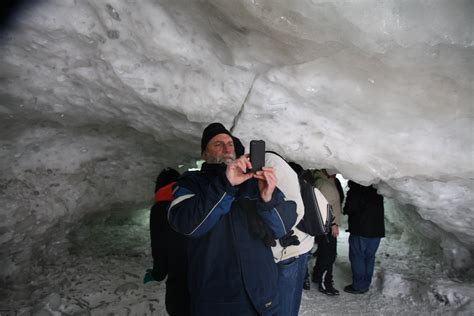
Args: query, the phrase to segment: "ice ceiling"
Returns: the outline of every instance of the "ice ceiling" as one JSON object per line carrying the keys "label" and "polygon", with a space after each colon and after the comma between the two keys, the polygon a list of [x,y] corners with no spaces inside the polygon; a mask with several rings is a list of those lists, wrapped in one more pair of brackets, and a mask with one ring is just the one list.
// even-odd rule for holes
{"label": "ice ceiling", "polygon": [[2,277],[13,275],[34,259],[67,251],[62,237],[87,215],[113,209],[118,212],[151,203],[153,180],[162,167],[187,164],[199,157],[199,142],[202,128],[212,121],[221,121],[246,143],[253,138],[266,140],[268,147],[308,167],[329,167],[337,169],[344,177],[364,183],[378,183],[379,192],[408,207],[399,209],[400,217],[410,218],[410,210],[421,219],[410,229],[440,245],[446,257],[462,258],[451,263],[458,268],[469,266],[474,243],[473,141],[474,3],[468,0],[356,1],[211,0],[207,1],[147,0],[52,0],[48,1],[22,1],[30,5],[11,13],[0,34],[0,273]]}

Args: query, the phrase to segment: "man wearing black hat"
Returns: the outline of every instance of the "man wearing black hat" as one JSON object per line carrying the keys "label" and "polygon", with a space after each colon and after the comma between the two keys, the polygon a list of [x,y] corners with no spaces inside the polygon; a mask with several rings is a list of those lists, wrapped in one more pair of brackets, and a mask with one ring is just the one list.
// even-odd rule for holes
{"label": "man wearing black hat", "polygon": [[282,238],[296,222],[296,204],[292,201],[285,201],[283,194],[276,187],[277,181],[272,168],[263,167],[261,171],[249,172],[251,164],[246,156],[235,157],[234,139],[229,131],[220,123],[212,123],[203,132],[201,143],[202,158],[206,161],[200,171],[187,172],[181,177],[173,191],[174,200],[171,204],[168,215],[169,222],[176,231],[190,237],[188,245],[188,281],[192,304],[192,315],[274,315],[278,310],[277,278],[278,274],[270,246],[261,237],[254,234],[249,229],[249,214],[255,214],[272,239]]}

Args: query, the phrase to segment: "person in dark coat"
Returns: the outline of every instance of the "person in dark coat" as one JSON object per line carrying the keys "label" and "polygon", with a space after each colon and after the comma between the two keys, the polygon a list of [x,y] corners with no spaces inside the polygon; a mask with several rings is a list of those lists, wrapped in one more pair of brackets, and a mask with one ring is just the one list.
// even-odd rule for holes
{"label": "person in dark coat", "polygon": [[277,288],[278,275],[271,249],[265,238],[252,234],[249,224],[251,214],[267,227],[273,241],[284,236],[296,222],[296,202],[286,201],[281,191],[276,187],[277,181],[272,168],[265,167],[255,173],[247,172],[252,166],[246,155],[236,158],[232,134],[221,123],[213,123],[205,128],[201,141],[201,153],[205,162],[199,171],[188,171],[180,178],[173,190],[173,201],[170,206],[168,216],[171,227],[184,235],[188,236],[188,286],[191,298],[192,315],[274,315],[279,309],[279,300]]}
{"label": "person in dark coat", "polygon": [[344,208],[344,214],[349,216],[348,220],[349,230],[349,258],[351,263],[352,277],[352,283],[344,288],[344,291],[354,294],[361,294],[367,292],[371,283],[374,270],[375,259],[375,255],[380,243],[381,238],[385,237],[384,212],[383,196],[379,195],[373,186],[364,186],[352,181],[348,182],[349,187]]}
{"label": "person in dark coat", "polygon": [[147,271],[144,278],[144,282],[164,280],[167,275],[166,286],[165,303],[168,314],[174,316],[183,316],[190,315],[190,303],[189,292],[187,288],[187,238],[171,229],[167,217],[167,209],[173,199],[172,192],[172,188],[178,179],[180,175],[176,170],[169,168],[165,168],[157,177],[155,189],[155,203],[150,211],[150,232],[153,263],[153,269]]}

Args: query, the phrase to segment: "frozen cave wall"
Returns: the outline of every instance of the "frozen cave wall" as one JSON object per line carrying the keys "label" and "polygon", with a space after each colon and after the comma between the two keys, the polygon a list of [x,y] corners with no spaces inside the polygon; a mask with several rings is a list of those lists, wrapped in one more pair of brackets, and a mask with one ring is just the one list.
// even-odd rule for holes
{"label": "frozen cave wall", "polygon": [[44,0],[22,2],[3,24],[0,37],[0,273],[2,278],[10,279],[39,258],[50,258],[67,249],[64,236],[88,214],[114,209],[129,209],[150,204],[154,178],[163,166],[189,165],[199,154],[199,139],[203,127],[213,121],[221,121],[246,143],[252,138],[265,139],[268,147],[308,167],[332,167],[347,177],[365,184],[377,182],[380,192],[395,202],[387,218],[407,236],[424,237],[444,255],[448,264],[455,269],[470,268],[474,242],[473,137],[473,38],[474,4],[469,0],[353,1],[211,0],[207,1],[97,0]]}

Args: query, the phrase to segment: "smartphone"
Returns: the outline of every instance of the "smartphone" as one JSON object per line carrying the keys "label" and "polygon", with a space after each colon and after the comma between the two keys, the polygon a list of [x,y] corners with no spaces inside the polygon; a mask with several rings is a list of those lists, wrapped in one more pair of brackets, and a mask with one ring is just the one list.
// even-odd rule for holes
{"label": "smartphone", "polygon": [[250,143],[250,161],[252,165],[252,169],[249,171],[253,172],[260,171],[265,164],[265,142],[262,140],[252,140]]}

